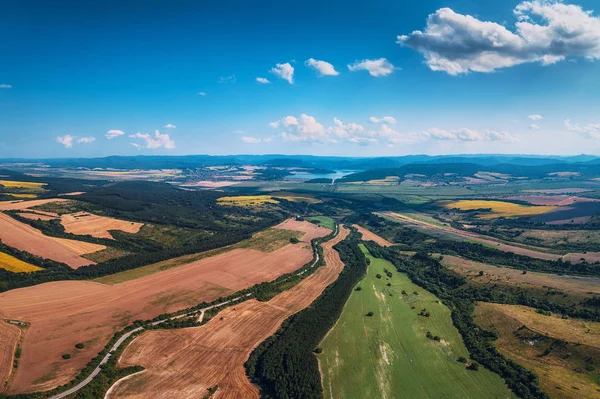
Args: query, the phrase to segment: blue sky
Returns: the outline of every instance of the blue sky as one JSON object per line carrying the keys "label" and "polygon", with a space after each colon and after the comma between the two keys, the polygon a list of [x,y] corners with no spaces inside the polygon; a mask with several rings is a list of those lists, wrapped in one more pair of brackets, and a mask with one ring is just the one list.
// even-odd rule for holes
{"label": "blue sky", "polygon": [[600,154],[600,4],[593,0],[577,0],[561,3],[543,0],[521,1],[315,1],[296,2],[200,1],[4,2],[0,7],[0,54],[0,157],[88,157],[112,155],[273,153],[358,156],[463,153]]}

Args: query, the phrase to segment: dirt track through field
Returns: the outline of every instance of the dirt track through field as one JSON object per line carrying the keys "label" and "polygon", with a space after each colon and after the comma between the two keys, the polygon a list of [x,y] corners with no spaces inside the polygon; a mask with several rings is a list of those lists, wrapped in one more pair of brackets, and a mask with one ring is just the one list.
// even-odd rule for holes
{"label": "dirt track through field", "polygon": [[386,247],[388,246],[392,246],[393,244],[388,241],[387,240],[364,228],[356,224],[352,225],[358,230],[358,232],[362,234],[362,240],[365,241],[373,241],[377,243],[378,245]]}
{"label": "dirt track through field", "polygon": [[258,389],[247,379],[244,364],[255,347],[277,331],[283,321],[293,314],[305,308],[317,298],[328,285],[335,281],[343,268],[343,264],[333,246],[347,236],[348,230],[341,228],[338,237],[322,245],[326,264],[297,285],[266,302],[251,300],[224,310],[202,327],[147,332],[133,341],[121,355],[120,365],[144,365],[146,372],[116,384],[107,398],[201,398],[205,396],[209,387],[219,386],[213,399],[259,398]]}
{"label": "dirt track through field", "polygon": [[[288,245],[275,251],[268,253],[247,249],[239,249],[115,285],[106,285],[89,281],[59,281],[10,291],[0,294],[0,317],[30,322],[31,326],[25,335],[21,363],[15,379],[8,390],[11,394],[51,389],[72,379],[104,346],[113,334],[137,319],[150,319],[162,313],[168,313],[194,306],[204,301],[209,302],[261,282],[272,280],[283,274],[295,271],[312,259],[312,249],[307,245]],[[297,222],[287,225],[325,236],[330,230],[322,229],[317,233],[309,222]],[[85,343],[85,348],[80,350],[73,348],[79,342]],[[60,357],[65,353],[71,353],[71,359],[65,361]]]}
{"label": "dirt track through field", "polygon": [[114,239],[109,230],[120,230],[129,233],[137,233],[143,225],[143,223],[133,222],[96,215],[85,212],[79,212],[75,213],[61,215],[61,223],[64,227],[66,232],[78,235],[91,235],[98,238]]}
{"label": "dirt track through field", "polygon": [[0,239],[4,244],[41,257],[64,263],[75,269],[79,267],[96,263],[82,257],[80,255],[96,252],[107,248],[105,246],[86,242],[47,236],[40,231],[3,213],[0,213]]}
{"label": "dirt track through field", "polygon": [[538,259],[554,261],[560,259],[574,263],[580,263],[584,258],[587,262],[591,263],[600,261],[600,252],[574,253],[568,253],[564,255],[542,252],[543,248],[537,247],[541,250],[535,250],[536,247],[528,245],[532,249],[506,244],[476,233],[457,229],[446,225],[440,226],[417,220],[407,216],[393,212],[381,212],[385,215],[402,221],[411,224],[417,225],[427,230],[442,231],[462,238],[468,240],[472,240],[482,244],[492,246],[496,249],[506,252],[510,252]]}

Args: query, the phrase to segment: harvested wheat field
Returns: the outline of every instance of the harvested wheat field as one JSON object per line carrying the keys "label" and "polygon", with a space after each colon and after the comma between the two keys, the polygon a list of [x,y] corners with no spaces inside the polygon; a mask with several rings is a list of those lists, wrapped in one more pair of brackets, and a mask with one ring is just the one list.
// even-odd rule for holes
{"label": "harvested wheat field", "polygon": [[56,217],[37,213],[36,213],[21,212],[17,214],[21,217],[32,220],[38,220],[47,221],[56,219]]}
{"label": "harvested wheat field", "polygon": [[381,237],[362,227],[354,223],[353,227],[355,227],[358,231],[358,232],[362,234],[362,240],[367,241],[373,241],[377,243],[378,245],[386,247],[388,246],[392,246],[393,244]]}
{"label": "harvested wheat field", "polygon": [[67,199],[53,198],[52,199],[48,199],[25,201],[20,200],[18,201],[0,201],[0,211],[11,210],[22,210],[27,209],[32,207],[54,202],[62,202],[67,201]]}
{"label": "harvested wheat field", "polygon": [[526,195],[522,196],[515,196],[502,198],[506,200],[510,200],[525,201],[533,205],[558,206],[564,206],[569,205],[580,202],[597,202],[598,199],[589,198],[573,196],[561,195]]}
{"label": "harvested wheat field", "polygon": [[[600,278],[593,277],[573,276],[533,272],[529,271],[524,275],[522,270],[496,266],[469,260],[445,254],[441,263],[445,266],[456,272],[476,281],[481,284],[488,284],[492,285],[498,283],[527,287],[534,287],[539,288],[550,287],[564,291],[582,294],[586,294],[592,292],[600,294]],[[480,271],[484,272],[483,276],[479,276]]]}
{"label": "harvested wheat field", "polygon": [[302,241],[309,242],[313,239],[319,237],[325,236],[331,232],[331,230],[326,228],[321,227],[309,222],[303,221],[297,221],[293,219],[289,219],[274,227],[280,229],[296,231],[300,231],[305,233],[302,238]]}
{"label": "harvested wheat field", "polygon": [[[250,249],[238,249],[118,284],[107,285],[89,281],[64,281],[41,284],[33,287],[13,290],[0,294],[0,318],[16,319],[32,323],[24,337],[22,359],[16,377],[8,389],[9,393],[21,393],[51,389],[72,379],[104,346],[115,333],[135,320],[153,318],[162,313],[173,312],[193,306],[205,301],[209,302],[258,283],[275,279],[281,275],[298,269],[312,259],[312,250],[306,245],[293,245],[289,244],[268,254]],[[308,230],[314,226],[308,222],[299,222],[298,228]],[[85,343],[85,349],[75,350],[74,345],[79,342]],[[68,361],[60,358],[63,353],[70,353],[72,357]],[[329,233],[327,229],[322,229],[321,233]]]}
{"label": "harvested wheat field", "polygon": [[0,392],[4,392],[5,384],[13,371],[13,360],[16,347],[20,334],[20,329],[16,326],[10,324],[3,320],[0,320]]}
{"label": "harvested wheat field", "polygon": [[78,213],[65,214],[61,216],[61,223],[64,227],[66,232],[78,235],[89,235],[100,238],[114,239],[109,230],[118,230],[130,233],[137,233],[143,225],[143,223],[131,222],[92,214],[85,212],[76,212]]}
{"label": "harvested wheat field", "polygon": [[326,264],[297,285],[266,302],[259,302],[253,299],[224,310],[204,326],[186,329],[149,331],[136,339],[126,348],[119,360],[121,365],[143,365],[146,371],[114,385],[108,398],[203,398],[209,387],[219,386],[212,398],[259,398],[259,391],[247,378],[244,365],[253,349],[274,333],[289,316],[305,308],[317,298],[328,285],[335,281],[343,268],[343,264],[333,246],[347,236],[348,230],[341,228],[338,237],[322,245]]}
{"label": "harvested wheat field", "polygon": [[64,263],[75,269],[79,267],[94,264],[94,262],[84,258],[80,255],[96,252],[107,248],[105,246],[86,242],[47,236],[38,230],[24,223],[18,221],[5,214],[0,213],[0,239],[4,244],[41,257]]}

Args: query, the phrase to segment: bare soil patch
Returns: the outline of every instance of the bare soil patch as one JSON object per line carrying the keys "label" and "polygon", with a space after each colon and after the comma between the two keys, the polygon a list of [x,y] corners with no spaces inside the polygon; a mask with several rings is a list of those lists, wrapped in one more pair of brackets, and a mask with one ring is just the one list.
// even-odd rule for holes
{"label": "bare soil patch", "polygon": [[92,214],[85,212],[78,212],[76,213],[61,215],[61,223],[64,227],[66,232],[78,235],[91,235],[98,238],[114,239],[109,231],[112,230],[119,230],[133,234],[138,232],[144,223],[131,222]]}
{"label": "bare soil patch", "polygon": [[352,225],[358,230],[358,232],[362,234],[362,240],[367,241],[373,241],[377,243],[378,245],[386,247],[388,246],[392,246],[393,244],[381,237],[372,232],[371,231],[356,224]]}
{"label": "bare soil patch", "polygon": [[86,242],[47,236],[38,230],[24,223],[18,221],[5,214],[0,213],[0,240],[7,245],[42,257],[65,263],[74,269],[96,263],[80,256],[102,250],[106,248],[105,246]]}
{"label": "bare soil patch", "polygon": [[274,227],[274,228],[281,229],[296,231],[300,231],[305,233],[303,237],[302,236],[302,241],[309,243],[313,239],[319,237],[325,236],[331,232],[331,230],[327,229],[305,221],[298,221],[293,219],[289,219]]}
{"label": "bare soil patch", "polygon": [[[283,274],[296,270],[312,259],[312,250],[306,245],[289,245],[269,253],[248,249],[239,249],[115,285],[107,285],[89,281],[64,281],[48,283],[26,288],[13,290],[0,294],[0,318],[8,318],[26,321],[32,323],[24,338],[21,365],[8,393],[21,393],[51,389],[72,379],[104,346],[113,334],[135,320],[152,318],[162,313],[172,312],[196,305],[204,301],[208,302],[261,282],[272,280]],[[79,342],[85,343],[85,349],[77,350],[73,346]],[[69,353],[73,356],[68,361],[61,358],[62,353]]]}
{"label": "bare soil patch", "polygon": [[199,398],[205,395],[209,387],[219,386],[215,398],[259,398],[259,390],[247,379],[244,364],[253,349],[277,330],[285,319],[309,305],[336,279],[343,267],[338,253],[331,247],[347,236],[348,231],[342,227],[339,236],[323,245],[326,265],[289,290],[278,295],[268,302],[248,301],[226,309],[202,327],[173,330],[150,331],[135,339],[124,351],[119,361],[121,365],[143,365],[147,372],[117,383],[112,390],[109,398],[173,398]]}
{"label": "bare soil patch", "polygon": [[[550,287],[564,291],[586,294],[590,292],[600,293],[600,278],[573,276],[531,272],[524,273],[520,270],[495,266],[469,260],[454,256],[444,255],[443,259],[441,263],[445,266],[482,284],[492,284],[499,283],[512,285],[537,287],[539,288]],[[479,271],[483,271],[483,275],[479,276]]]}

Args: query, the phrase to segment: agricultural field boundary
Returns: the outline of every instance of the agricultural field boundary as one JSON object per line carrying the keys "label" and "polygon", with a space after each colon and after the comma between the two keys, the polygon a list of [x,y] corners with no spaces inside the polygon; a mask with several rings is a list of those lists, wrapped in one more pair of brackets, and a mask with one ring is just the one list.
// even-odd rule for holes
{"label": "agricultural field boundary", "polygon": [[[334,230],[328,236],[316,238],[312,240],[313,259],[294,273],[284,275],[269,283],[262,283],[250,288],[233,294],[227,301],[221,302],[217,301],[211,305],[199,307],[184,309],[170,315],[161,315],[154,319],[149,321],[135,323],[116,333],[100,354],[90,362],[86,368],[70,383],[46,392],[40,392],[16,395],[21,399],[36,398],[61,399],[79,391],[91,383],[102,370],[101,366],[106,364],[115,352],[119,350],[120,346],[130,338],[147,328],[159,326],[169,321],[176,320],[191,315],[203,314],[208,310],[235,303],[242,299],[246,300],[255,295],[253,291],[266,284],[273,284],[277,290],[277,285],[294,277],[304,279],[317,270],[316,266],[323,264],[321,243],[334,239],[339,233],[339,227],[336,223]],[[90,372],[87,368],[94,367]],[[71,385],[80,380],[75,386]]]}

